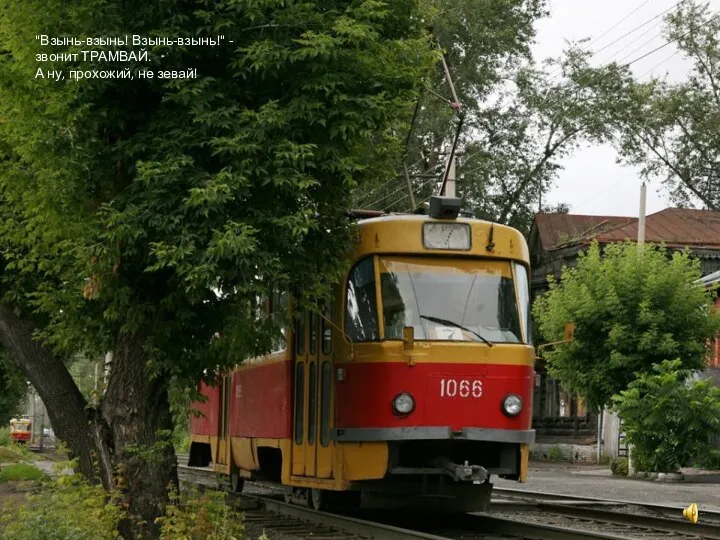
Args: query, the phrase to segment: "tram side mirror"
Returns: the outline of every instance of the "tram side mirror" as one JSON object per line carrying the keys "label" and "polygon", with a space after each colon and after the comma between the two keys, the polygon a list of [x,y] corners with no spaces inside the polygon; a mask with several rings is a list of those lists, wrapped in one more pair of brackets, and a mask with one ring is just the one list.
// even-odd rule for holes
{"label": "tram side mirror", "polygon": [[403,350],[406,351],[412,350],[414,347],[414,326],[407,326],[403,328]]}

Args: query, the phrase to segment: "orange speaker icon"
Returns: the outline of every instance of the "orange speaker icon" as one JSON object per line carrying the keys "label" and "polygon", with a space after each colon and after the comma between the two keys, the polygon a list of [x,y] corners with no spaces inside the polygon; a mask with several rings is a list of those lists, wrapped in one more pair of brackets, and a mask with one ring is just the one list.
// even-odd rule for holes
{"label": "orange speaker icon", "polygon": [[692,522],[696,524],[698,521],[698,507],[696,503],[693,503],[683,510],[683,516]]}

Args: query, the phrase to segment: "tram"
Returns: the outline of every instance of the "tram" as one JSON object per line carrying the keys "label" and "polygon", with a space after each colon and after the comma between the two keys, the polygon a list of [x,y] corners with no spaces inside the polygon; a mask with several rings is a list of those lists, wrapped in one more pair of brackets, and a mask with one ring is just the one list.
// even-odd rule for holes
{"label": "tram", "polygon": [[26,444],[31,440],[32,430],[32,423],[29,416],[22,416],[19,418],[12,418],[10,421],[10,436],[13,441],[20,444]]}
{"label": "tram", "polygon": [[297,306],[287,292],[275,291],[265,304],[267,317],[288,310],[295,325],[285,330],[278,348],[266,356],[248,359],[214,384],[201,384],[200,391],[208,400],[192,405],[201,415],[191,415],[191,443],[188,466],[211,467],[217,472],[229,476],[234,490],[242,490],[244,480],[273,481],[285,486],[286,500],[320,509],[339,501],[371,507],[406,507],[453,511],[480,511],[489,508],[492,475],[521,482],[526,480],[530,444],[535,440],[531,427],[535,356],[531,340],[528,247],[520,231],[500,224],[459,217],[460,199],[436,196],[430,200],[430,215],[384,214],[358,220],[359,236],[347,275],[333,287],[332,301],[321,314]]}

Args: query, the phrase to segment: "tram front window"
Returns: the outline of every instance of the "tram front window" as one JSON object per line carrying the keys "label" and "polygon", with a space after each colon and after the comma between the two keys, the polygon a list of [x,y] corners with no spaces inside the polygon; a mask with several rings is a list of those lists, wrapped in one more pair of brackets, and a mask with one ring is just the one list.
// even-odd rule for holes
{"label": "tram front window", "polygon": [[380,277],[385,339],[402,339],[402,329],[406,326],[413,326],[416,340],[439,340],[489,342],[494,343],[522,343],[520,320],[510,263],[503,261],[432,259],[420,259],[408,257],[380,258]]}

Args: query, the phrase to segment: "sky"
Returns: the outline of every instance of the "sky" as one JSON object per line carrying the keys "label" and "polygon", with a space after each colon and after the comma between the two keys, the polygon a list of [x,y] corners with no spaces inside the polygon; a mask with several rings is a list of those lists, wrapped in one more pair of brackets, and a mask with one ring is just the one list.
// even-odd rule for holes
{"label": "sky", "polygon": [[[654,17],[677,4],[676,0],[548,0],[551,15],[536,23],[536,41],[533,50],[536,60],[560,56],[568,41],[592,38],[582,47],[598,53],[591,60],[597,65],[611,60],[628,63],[664,44],[662,17],[649,21]],[[615,150],[609,145],[595,145],[578,150],[561,162],[564,168],[560,173],[553,189],[545,195],[544,204],[567,203],[574,214],[637,216],[639,211],[641,178],[638,173],[639,169],[617,164]],[[666,74],[672,80],[682,80],[686,74],[688,64],[671,44],[632,64],[631,67],[636,77],[647,80],[653,75],[662,76]],[[672,205],[659,180],[655,179],[647,183],[646,213],[651,214]],[[710,0],[712,7],[720,11],[720,0]],[[623,37],[627,33],[644,24],[641,28]]]}

